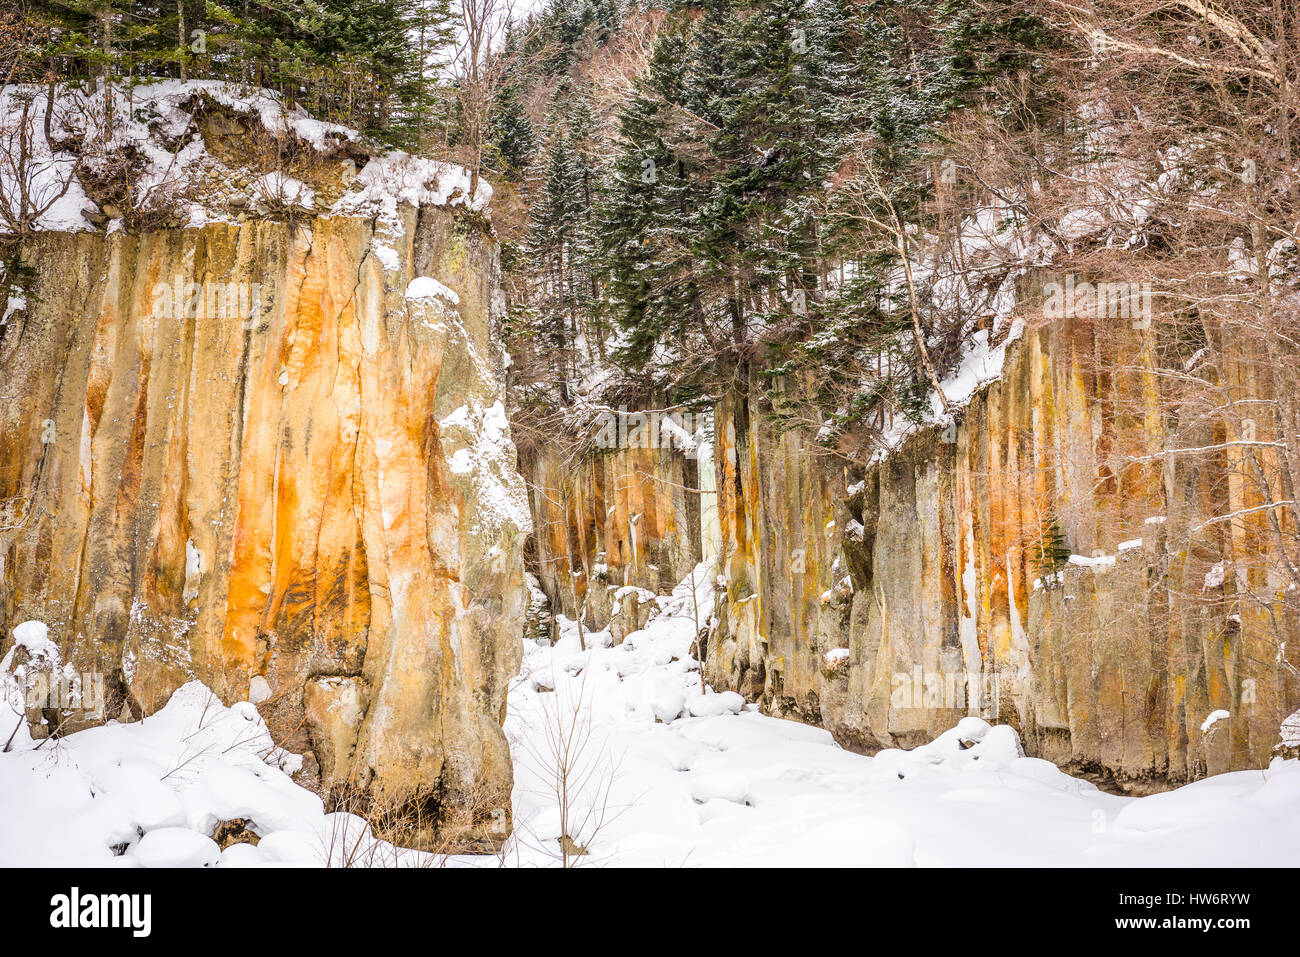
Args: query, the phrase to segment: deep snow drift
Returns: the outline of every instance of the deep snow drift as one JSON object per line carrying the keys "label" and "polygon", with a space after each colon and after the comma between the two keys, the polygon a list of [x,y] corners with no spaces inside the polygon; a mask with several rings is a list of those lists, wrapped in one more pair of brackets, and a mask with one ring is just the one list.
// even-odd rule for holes
{"label": "deep snow drift", "polygon": [[[591,734],[583,759],[593,781],[571,804],[570,820],[587,820],[587,831],[569,834],[591,852],[576,863],[680,866],[1294,865],[1300,858],[1300,761],[1275,761],[1267,771],[1243,771],[1212,777],[1173,791],[1136,799],[1110,795],[1040,759],[1024,757],[1014,730],[970,717],[925,747],[864,757],[839,748],[826,731],[760,714],[725,695],[702,695],[690,651],[694,624],[689,587],[679,586],[672,601],[645,629],[612,648],[607,634],[585,635],[590,651],[579,651],[576,624],[565,621],[558,645],[527,647],[521,677],[511,691],[507,727],[516,759],[515,815],[522,859],[533,862],[557,853],[560,817],[553,782],[556,763],[539,743],[574,701],[583,700]],[[701,622],[712,613],[711,570],[704,564],[695,572]]]}
{"label": "deep snow drift", "polygon": [[[302,759],[276,748],[254,705],[244,702],[227,709],[197,680],[181,687],[159,713],[132,724],[108,724],[0,756],[0,866],[161,866],[342,865],[350,861],[388,864],[420,857],[373,840],[363,820],[348,814],[325,814],[320,798],[291,780]],[[219,821],[250,820],[261,839],[259,844],[237,843],[222,852],[210,837]]]}
{"label": "deep snow drift", "polygon": [[[585,633],[582,651],[576,622],[561,620],[562,638],[554,647],[527,641],[522,672],[512,686],[506,727],[516,764],[515,837],[500,857],[435,858],[376,841],[357,816],[325,813],[319,798],[290,780],[297,758],[275,748],[252,704],[224,708],[196,681],[180,689],[163,711],[134,725],[107,725],[0,755],[0,865],[360,865],[364,866],[637,865],[657,866],[1292,865],[1300,858],[1300,761],[1275,761],[1268,770],[1222,774],[1167,793],[1136,799],[1109,795],[1042,760],[1024,757],[1013,730],[970,717],[926,747],[865,757],[841,750],[825,731],[759,714],[735,695],[702,692],[690,645],[697,625],[712,615],[712,569],[702,564],[675,592],[645,629],[612,646],[608,632]],[[219,850],[209,837],[218,821],[243,818],[263,840]]]}

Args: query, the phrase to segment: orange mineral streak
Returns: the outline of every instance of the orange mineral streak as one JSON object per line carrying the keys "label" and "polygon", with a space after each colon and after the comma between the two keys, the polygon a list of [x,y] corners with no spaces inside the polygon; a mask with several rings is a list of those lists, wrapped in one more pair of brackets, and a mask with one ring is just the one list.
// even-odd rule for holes
{"label": "orange mineral streak", "polygon": [[[1207,595],[1206,572],[1226,555],[1246,561],[1240,574],[1259,595],[1269,593],[1266,557],[1271,546],[1268,509],[1200,531],[1199,522],[1287,497],[1276,461],[1254,468],[1244,454],[1178,459],[1156,455],[1170,439],[1152,365],[1152,330],[1100,328],[1083,320],[1032,324],[1009,351],[1001,379],[971,398],[950,441],[936,429],[921,429],[881,463],[853,469],[800,451],[808,436],[772,427],[758,399],[759,386],[721,398],[716,411],[722,558],[728,593],[707,650],[707,681],[760,700],[774,713],[824,725],[842,745],[868,751],[924,743],[970,713],[1017,726],[1028,752],[1141,791],[1225,770],[1266,766],[1280,720],[1300,705],[1300,689],[1278,655],[1295,665],[1300,648],[1293,618]],[[1245,363],[1227,373],[1228,390],[1249,408],[1278,387],[1251,374],[1265,363]],[[1192,420],[1178,439],[1206,445],[1225,442],[1234,433]],[[1233,713],[1232,725],[1209,739],[1199,729],[1207,713],[1219,707]],[[943,698],[921,693],[931,680],[983,694]],[[827,667],[825,654],[846,649],[847,665]],[[861,545],[844,537],[850,522],[864,526]],[[790,559],[797,547],[809,557],[798,569]],[[1235,584],[1231,573],[1220,591],[1229,595]],[[1076,561],[1061,564],[1060,547]]]}
{"label": "orange mineral streak", "polygon": [[[39,271],[24,328],[0,359],[0,635],[27,618],[46,621],[76,667],[106,671],[119,709],[125,697],[137,713],[155,710],[181,683],[198,677],[227,701],[244,700],[257,682],[259,705],[275,736],[300,752],[315,748],[323,784],[349,779],[396,795],[434,788],[448,804],[489,793],[505,812],[492,819],[508,827],[509,760],[500,722],[523,622],[522,529],[480,504],[477,474],[451,475],[437,422],[461,404],[485,409],[500,397],[500,385],[471,358],[495,355],[488,314],[499,267],[494,239],[453,209],[404,210],[399,269],[386,273],[371,249],[372,223],[339,217],[289,224],[259,221],[135,235],[43,234],[24,255]],[[244,283],[262,293],[252,317],[210,311],[202,293],[187,314],[185,289]],[[438,276],[460,291],[460,306],[435,313],[402,295],[416,274]]]}

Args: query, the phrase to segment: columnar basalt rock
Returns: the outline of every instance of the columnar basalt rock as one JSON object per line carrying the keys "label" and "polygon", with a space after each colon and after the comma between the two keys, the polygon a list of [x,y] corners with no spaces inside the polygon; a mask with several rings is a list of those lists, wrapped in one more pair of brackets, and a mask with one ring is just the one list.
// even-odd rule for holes
{"label": "columnar basalt rock", "polygon": [[[864,751],[924,743],[969,713],[1017,726],[1030,752],[1130,791],[1156,788],[1226,770],[1266,766],[1282,720],[1300,700],[1296,622],[1255,602],[1221,602],[1214,563],[1259,552],[1231,526],[1206,521],[1256,504],[1225,460],[1153,455],[1168,437],[1145,369],[1141,337],[1102,335],[1084,321],[1040,325],[1012,346],[1001,379],[974,396],[954,430],[921,430],[885,459],[851,474],[844,461],[813,455],[800,431],[775,430],[760,400],[729,397],[718,408],[719,509],[728,595],[708,649],[707,674],[712,684],[762,699],[772,712],[825,725],[844,746]],[[1255,566],[1242,586],[1264,596],[1286,584]],[[1226,733],[1206,734],[1200,726],[1216,708],[1231,712]],[[1196,444],[1222,442],[1226,425],[1207,420]],[[1253,394],[1265,397],[1283,384],[1255,381]],[[1052,562],[1053,543],[1069,546]]]}
{"label": "columnar basalt rock", "polygon": [[[477,215],[454,207],[402,207],[400,228],[377,239],[375,221],[343,216],[223,224],[131,234],[43,234],[22,249],[37,274],[25,310],[12,315],[0,341],[0,635],[27,618],[45,621],[75,667],[103,670],[115,703],[148,714],[190,677],[205,680],[226,702],[251,698],[289,748],[314,748],[325,786],[349,783],[375,793],[448,809],[471,803],[486,809],[494,834],[508,826],[511,771],[503,721],[508,679],[517,670],[526,597],[521,552],[530,517],[500,404],[502,359],[492,332],[499,310],[497,244]],[[252,318],[185,299],[190,284],[255,290]],[[449,292],[406,296],[421,275],[437,279]]]}
{"label": "columnar basalt rock", "polygon": [[554,450],[534,449],[524,456],[524,469],[529,478],[536,539],[536,567],[539,581],[555,609],[573,617],[585,606],[587,624],[598,629],[611,624],[618,638],[643,625],[648,610],[628,586],[665,594],[700,561],[708,548],[709,520],[703,516],[712,510],[712,473],[706,461],[702,474],[699,459],[679,449],[636,447],[594,453],[575,462],[565,462]]}

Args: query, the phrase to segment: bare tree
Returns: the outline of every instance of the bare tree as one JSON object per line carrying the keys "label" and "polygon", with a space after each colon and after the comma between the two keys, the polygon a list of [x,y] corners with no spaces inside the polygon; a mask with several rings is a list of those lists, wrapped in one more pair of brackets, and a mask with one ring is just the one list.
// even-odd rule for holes
{"label": "bare tree", "polygon": [[74,179],[75,160],[58,150],[49,136],[45,114],[51,108],[48,100],[38,106],[36,102],[38,92],[35,86],[14,86],[0,88],[0,95],[9,108],[4,111],[5,120],[0,122],[0,231],[24,238],[34,232],[39,222],[67,193]]}
{"label": "bare tree", "polygon": [[618,773],[619,761],[608,753],[602,736],[596,733],[586,689],[587,670],[585,668],[575,689],[565,682],[558,682],[555,690],[539,695],[542,729],[540,735],[527,735],[518,743],[542,776],[559,812],[560,834],[553,849],[548,841],[535,848],[558,859],[564,868],[577,866],[590,856],[590,848],[600,834],[622,811],[611,804],[612,787]]}
{"label": "bare tree", "polygon": [[508,77],[520,66],[523,55],[521,43],[505,50],[504,42],[509,31],[527,29],[516,23],[515,0],[460,0],[458,8],[460,33],[451,66],[460,111],[466,162],[471,173],[470,194],[475,193],[481,175],[487,130],[494,102]]}

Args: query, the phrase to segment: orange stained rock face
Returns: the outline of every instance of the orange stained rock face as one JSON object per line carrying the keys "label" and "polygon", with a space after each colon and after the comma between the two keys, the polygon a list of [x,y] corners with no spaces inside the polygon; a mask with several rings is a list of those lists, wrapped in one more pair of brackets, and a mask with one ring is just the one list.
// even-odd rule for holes
{"label": "orange stained rock face", "polygon": [[[923,429],[886,461],[863,470],[865,491],[850,497],[840,464],[788,467],[804,436],[773,430],[743,394],[722,399],[717,416],[722,561],[730,589],[708,652],[708,681],[761,698],[772,711],[825,725],[844,745],[864,750],[920,744],[971,712],[1017,725],[1029,752],[1142,789],[1178,783],[1213,771],[1266,765],[1281,719],[1300,705],[1300,689],[1277,657],[1297,655],[1294,617],[1247,609],[1231,619],[1229,602],[1208,607],[1203,584],[1208,567],[1226,553],[1244,559],[1246,581],[1267,580],[1262,516],[1207,535],[1196,526],[1204,517],[1248,508],[1264,498],[1226,457],[1197,459],[1184,473],[1170,472],[1149,454],[1169,440],[1153,375],[1141,372],[1151,346],[1074,322],[1029,329],[1010,353],[1001,380],[974,396],[950,441]],[[996,684],[996,700],[938,708],[890,707],[891,688],[916,668]],[[841,597],[833,556],[847,551],[841,532],[850,518],[866,526],[863,564],[851,563],[853,592]],[[838,518],[836,531],[815,545],[833,557],[807,564],[803,579],[783,556],[798,533],[815,540],[829,511]],[[1042,566],[1045,530],[1058,532],[1078,563]],[[1206,740],[1199,723],[1216,707],[1236,715],[1231,734]],[[847,668],[816,668],[827,650],[849,649]],[[1242,396],[1268,399],[1275,383],[1240,384]],[[1220,441],[1212,423],[1195,444]]]}
{"label": "orange stained rock face", "polygon": [[686,458],[680,450],[629,448],[607,451],[575,464],[561,461],[548,449],[529,451],[525,468],[534,486],[532,500],[537,539],[539,581],[555,606],[571,617],[586,600],[590,624],[602,628],[617,611],[611,595],[621,586],[630,584],[658,591],[670,590],[698,560],[698,541],[692,539],[686,488]]}
{"label": "orange stained rock face", "polygon": [[[246,698],[258,679],[260,707],[276,735],[301,751],[316,742],[348,766],[321,766],[326,783],[347,778],[399,792],[441,787],[446,794],[495,791],[508,811],[509,763],[499,724],[523,618],[522,530],[513,518],[479,506],[480,473],[450,474],[437,421],[457,405],[489,406],[501,385],[457,351],[454,378],[443,374],[449,349],[492,356],[495,343],[468,341],[467,328],[486,336],[496,252],[492,239],[457,226],[453,210],[436,210],[404,220],[404,228],[461,236],[456,245],[423,242],[445,253],[416,264],[408,244],[396,272],[385,272],[371,250],[371,223],[338,217],[297,225],[261,222],[105,238],[83,234],[42,236],[31,251],[39,283],[20,345],[0,358],[0,503],[33,500],[26,522],[1,532],[0,628],[34,617],[45,622],[77,665],[105,670],[115,693],[150,711],[182,682],[197,676],[229,701]],[[212,282],[257,284],[265,297],[252,317],[167,315],[154,308],[156,286]],[[417,270],[462,287],[460,307],[437,313],[402,296]],[[351,724],[326,727],[324,704],[306,714],[304,689],[329,702],[331,682],[346,682]],[[500,480],[523,487],[509,462]],[[52,420],[53,441],[42,443],[43,421]]]}

